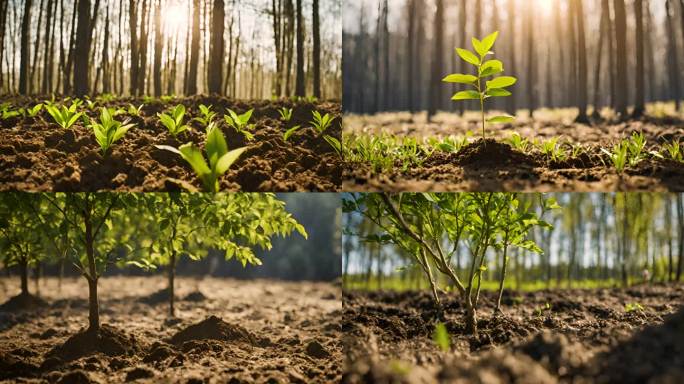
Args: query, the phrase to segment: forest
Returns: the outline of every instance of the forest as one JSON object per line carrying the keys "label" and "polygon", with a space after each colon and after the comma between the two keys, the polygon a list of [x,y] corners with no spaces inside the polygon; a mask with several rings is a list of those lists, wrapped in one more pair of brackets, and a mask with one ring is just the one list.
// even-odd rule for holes
{"label": "forest", "polygon": [[412,377],[423,377],[424,382],[440,382],[447,378],[485,382],[564,382],[581,380],[592,382],[638,382],[655,378],[676,382],[682,379],[677,359],[669,353],[653,353],[657,344],[669,351],[683,351],[682,341],[671,340],[682,324],[682,264],[684,260],[684,200],[681,195],[649,193],[570,193],[530,194],[477,192],[463,193],[344,194],[343,202],[343,297],[345,308],[343,322],[349,336],[344,345],[347,360],[344,382],[359,382],[370,374],[379,382],[390,380],[410,382]]}
{"label": "forest", "polygon": [[[664,191],[681,191],[681,109],[684,60],[684,2],[676,0],[650,1],[626,0],[411,0],[392,2],[380,0],[354,0],[345,16],[343,29],[345,117],[345,190],[423,190],[458,191],[467,190],[590,191],[656,189]],[[496,65],[481,78],[503,74],[516,79],[497,94],[483,94],[485,107],[458,94],[474,84],[472,65]],[[471,63],[453,49],[477,51],[472,40],[480,42],[497,31],[496,44]],[[504,144],[485,148],[475,140],[481,137]],[[486,124],[479,119],[482,109],[487,115],[486,137],[480,134]],[[633,154],[629,146],[640,147],[643,158]],[[505,111],[507,119],[494,119]]]}
{"label": "forest", "polygon": [[[0,125],[2,129],[0,188],[6,190],[57,191],[112,190],[125,191],[226,190],[251,192],[336,191],[339,187],[341,68],[340,1],[268,0],[134,0],[120,1],[9,0],[0,2]],[[231,155],[219,165],[204,158],[202,147],[224,147],[215,140],[226,141],[232,151],[207,152],[207,157]]]}
{"label": "forest", "polygon": [[[109,193],[29,194],[16,192],[0,194],[0,247],[2,255],[0,322],[0,379],[33,380],[44,382],[127,382],[140,379],[180,382],[221,377],[227,380],[266,381],[319,380],[340,375],[335,356],[340,354],[334,325],[339,323],[339,286],[335,286],[340,266],[339,200],[335,195],[207,194],[137,194]],[[274,362],[284,358],[292,362],[286,371],[274,367]],[[306,304],[312,306],[308,312],[300,312]],[[247,268],[264,271],[239,271]]]}

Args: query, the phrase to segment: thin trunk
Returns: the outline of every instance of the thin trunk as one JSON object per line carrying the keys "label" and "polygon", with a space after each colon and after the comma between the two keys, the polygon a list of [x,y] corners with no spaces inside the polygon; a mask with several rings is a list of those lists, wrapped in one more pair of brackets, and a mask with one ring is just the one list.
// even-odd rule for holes
{"label": "thin trunk", "polygon": [[138,73],[139,59],[138,48],[137,25],[137,5],[136,0],[130,0],[129,7],[129,19],[130,41],[130,85],[129,89],[131,96],[137,95]]}
{"label": "thin trunk", "polygon": [[[39,15],[38,20],[36,26],[36,36],[34,48],[33,53],[33,58],[30,72],[29,81],[31,90],[33,89],[33,85],[38,83],[35,80],[35,73],[38,66],[38,54],[40,50],[40,33],[38,32],[41,28],[42,20],[43,20],[44,0],[41,0],[39,4]],[[44,29],[49,31],[49,26]]]}
{"label": "thin trunk", "polygon": [[644,53],[643,0],[634,0],[634,9],[636,21],[636,64],[637,62],[635,75],[636,81],[636,95],[635,106],[632,115],[633,118],[639,118],[643,116],[645,109],[645,84]]}
{"label": "thin trunk", "polygon": [[444,75],[443,51],[444,41],[444,15],[445,11],[444,6],[444,0],[436,0],[436,10],[434,18],[434,28],[433,32],[434,46],[432,66],[430,99],[428,111],[428,121],[436,113],[439,103],[440,105],[442,84],[441,80]]}
{"label": "thin trunk", "polygon": [[190,52],[190,61],[186,79],[186,93],[192,95],[196,94],[198,90],[197,87],[197,77],[199,57],[200,31],[200,4],[199,0],[193,0],[192,38]]}
{"label": "thin trunk", "polygon": [[627,47],[626,38],[627,32],[625,4],[624,0],[614,0],[615,12],[615,27],[616,25],[615,35],[617,44],[616,59],[617,74],[616,81],[616,101],[615,105],[616,111],[620,119],[624,119],[627,115],[628,86],[627,81]]}
{"label": "thin trunk", "polygon": [[140,95],[145,94],[145,86],[147,78],[147,65],[148,31],[147,29],[149,24],[148,22],[149,14],[147,0],[143,0],[142,5],[141,22],[139,46],[139,63],[137,81],[137,94]]}
{"label": "thin trunk", "polygon": [[221,90],[223,73],[222,73],[225,48],[224,33],[225,5],[223,0],[215,0],[212,15],[211,47],[210,56],[208,76],[209,80],[208,85],[208,90],[210,94],[220,94]]}
{"label": "thin trunk", "polygon": [[52,65],[50,58],[51,51],[51,47],[50,45],[52,40],[50,37],[54,35],[53,8],[53,3],[56,4],[53,0],[48,0],[47,7],[48,8],[45,32],[44,37],[43,72],[41,84],[41,94],[46,95],[50,87],[50,83],[49,79],[51,71]]}
{"label": "thin trunk", "polygon": [[596,57],[597,58],[594,77],[594,100],[593,102],[594,110],[591,117],[600,118],[600,100],[601,78],[601,71],[603,52],[604,38],[609,21],[609,0],[602,0],[601,7],[601,15],[600,28],[598,40],[598,49]]}
{"label": "thin trunk", "polygon": [[97,287],[98,279],[94,253],[94,244],[93,231],[91,219],[91,210],[88,202],[86,200],[86,206],[84,210],[85,238],[86,253],[88,264],[88,271],[85,276],[88,282],[89,290],[89,332],[98,332],[100,327],[99,316],[99,308]]}
{"label": "thin trunk", "polygon": [[527,62],[527,79],[528,105],[530,118],[533,118],[537,103],[537,72],[536,63],[537,59],[536,54],[536,48],[534,34],[534,16],[535,6],[530,2],[528,2],[528,7],[527,11],[528,15],[527,30],[527,55],[528,53]]}
{"label": "thin trunk", "polygon": [[171,318],[175,317],[175,310],[174,306],[175,296],[175,276],[176,258],[176,254],[175,250],[172,250],[168,267],[168,280],[169,302],[169,315]]}
{"label": "thin trunk", "polygon": [[578,82],[578,94],[577,105],[579,109],[579,113],[575,120],[576,122],[581,123],[588,124],[589,120],[587,114],[588,95],[587,88],[588,79],[587,78],[587,57],[585,37],[584,16],[584,9],[582,0],[573,0],[575,3],[575,14],[577,23],[578,59]]}
{"label": "thin trunk", "polygon": [[[468,0],[463,0],[459,1],[459,10],[459,47],[466,48],[467,32],[467,4]],[[459,71],[462,73],[466,73],[467,69],[467,63],[462,60],[459,60]],[[460,116],[463,116],[465,112],[465,103],[461,102],[458,105],[458,111]],[[457,89],[455,85],[452,89],[455,93]],[[511,2],[515,2],[515,0],[511,0]],[[514,23],[509,24],[513,25]],[[482,37],[480,36],[478,39]]]}
{"label": "thin trunk", "polygon": [[162,90],[162,86],[161,65],[163,45],[161,27],[161,0],[157,0],[155,10],[155,38],[153,72],[154,82],[154,93],[155,97],[161,96]]}
{"label": "thin trunk", "polygon": [[[408,98],[408,110],[411,112],[415,112],[414,93],[415,95],[415,83],[414,85],[416,74],[415,66],[416,58],[415,52],[416,26],[416,0],[409,0],[409,6],[408,11],[409,13],[407,47],[406,60],[408,60],[407,71],[407,75],[406,79],[411,79],[407,82],[408,88],[407,96]],[[361,73],[363,73],[363,69],[361,69]]]}
{"label": "thin trunk", "polygon": [[297,5],[296,13],[297,23],[296,30],[297,52],[296,75],[296,83],[295,96],[304,97],[306,93],[306,88],[304,68],[304,25],[302,0],[296,0],[296,7]]}
{"label": "thin trunk", "polygon": [[[384,47],[384,63],[383,67],[384,73],[383,107],[383,110],[388,110],[390,107],[390,99],[389,95],[390,93],[390,36],[388,24],[388,14],[389,10],[388,5],[388,0],[384,0],[383,5],[383,25]],[[465,3],[465,0],[461,1]]]}
{"label": "thin trunk", "polygon": [[83,97],[89,93],[89,59],[91,40],[91,20],[90,15],[91,5],[90,0],[79,0],[78,7],[78,19],[77,36],[75,49],[74,70],[74,92],[76,96]]}
{"label": "thin trunk", "polygon": [[[507,267],[508,259],[507,254],[508,246],[504,245],[503,250],[503,258],[501,274],[499,287],[496,307],[494,311],[501,312],[501,302],[504,286],[504,284],[507,272]],[[505,245],[508,241],[506,236],[504,243]]]}
{"label": "thin trunk", "polygon": [[[313,26],[313,91],[314,97],[319,98],[321,97],[321,72],[320,68],[321,54],[320,22],[319,7],[319,0],[313,0],[313,14],[312,18]],[[378,77],[379,79],[379,73],[377,73]]]}
{"label": "thin trunk", "polygon": [[19,266],[21,282],[21,295],[25,296],[29,295],[28,282],[28,260],[25,256],[21,258],[20,257]]}
{"label": "thin trunk", "polygon": [[674,20],[674,10],[671,11],[671,4],[670,0],[666,0],[666,5],[667,29],[669,53],[668,55],[669,61],[669,70],[671,89],[671,96],[674,98],[676,111],[680,112],[680,75],[678,55],[678,45],[676,39]]}
{"label": "thin trunk", "polygon": [[26,95],[30,93],[29,75],[29,56],[30,58],[29,47],[30,36],[31,10],[32,0],[25,0],[23,19],[21,29],[21,44],[20,63],[19,94]]}
{"label": "thin trunk", "polygon": [[677,282],[681,281],[682,270],[684,265],[684,194],[679,194],[677,197],[677,209],[679,228],[679,252],[677,265],[676,276],[675,278]]}

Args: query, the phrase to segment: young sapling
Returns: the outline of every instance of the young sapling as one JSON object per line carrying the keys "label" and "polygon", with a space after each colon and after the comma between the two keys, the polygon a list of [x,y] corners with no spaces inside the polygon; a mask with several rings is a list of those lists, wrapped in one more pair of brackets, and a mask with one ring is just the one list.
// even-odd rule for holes
{"label": "young sapling", "polygon": [[505,89],[517,83],[517,78],[510,76],[500,76],[487,81],[486,79],[504,72],[503,62],[495,59],[485,60],[487,56],[494,54],[491,50],[499,34],[498,30],[481,40],[472,37],[472,45],[477,55],[469,50],[460,48],[456,49],[458,56],[464,61],[474,66],[476,70],[475,75],[467,74],[452,74],[445,77],[442,82],[464,84],[474,89],[457,92],[451,99],[455,101],[479,100],[481,116],[482,138],[484,142],[486,137],[485,128],[486,123],[506,123],[514,120],[514,116],[507,115],[495,116],[485,121],[485,101],[494,97],[503,97],[512,96],[511,92]]}
{"label": "young sapling", "polygon": [[102,107],[99,121],[91,120],[90,126],[93,130],[97,141],[100,146],[103,156],[107,155],[111,146],[122,138],[127,132],[127,131],[135,126],[134,124],[129,124],[127,120],[120,122],[114,120],[110,111],[108,108]]}
{"label": "young sapling", "polygon": [[127,111],[128,114],[132,116],[140,117],[141,116],[141,112],[144,105],[145,104],[140,104],[140,105],[136,107],[135,105],[131,104],[129,104]]}
{"label": "young sapling", "polygon": [[77,112],[77,107],[81,104],[78,100],[74,100],[69,108],[63,105],[58,106],[51,104],[46,104],[45,107],[48,112],[52,117],[58,125],[64,129],[69,129],[80,117],[84,115],[83,112]]}
{"label": "young sapling", "polygon": [[204,127],[208,127],[210,123],[214,121],[214,119],[216,116],[216,112],[212,111],[212,106],[207,106],[203,104],[202,103],[199,107],[200,112],[201,116],[199,117],[194,118],[194,120],[200,122]]}
{"label": "young sapling", "polygon": [[224,115],[224,119],[228,125],[244,136],[248,141],[254,140],[254,136],[249,130],[253,129],[254,125],[250,125],[249,122],[252,116],[254,110],[251,109],[244,113],[239,115],[234,111],[228,108],[228,115]]}
{"label": "young sapling", "polygon": [[293,108],[289,108],[283,107],[278,110],[278,113],[279,111],[281,121],[285,122],[289,122],[292,118],[293,112]]}
{"label": "young sapling", "polygon": [[157,115],[162,123],[168,130],[171,135],[175,138],[181,133],[187,131],[191,129],[189,125],[183,123],[183,121],[186,111],[185,107],[181,104],[179,104],[171,111],[171,115],[164,113],[158,113]]}
{"label": "young sapling", "polygon": [[300,126],[302,125],[296,125],[296,126],[289,128],[283,135],[283,139],[286,143],[292,135],[293,134],[302,127]]}
{"label": "young sapling", "polygon": [[325,133],[332,124],[335,118],[327,112],[324,116],[319,112],[314,110],[312,113],[313,119],[311,122],[312,126],[335,151],[338,155],[342,155],[342,149],[341,142],[336,138],[332,136]]}
{"label": "young sapling", "polygon": [[157,145],[156,148],[167,150],[175,153],[179,155],[188,162],[202,182],[206,192],[219,192],[219,187],[218,178],[227,172],[232,165],[242,154],[248,147],[244,147],[229,151],[223,134],[216,123],[212,121],[207,130],[207,137],[205,147],[206,154],[209,161],[206,161],[200,149],[192,143],[182,144],[179,148],[163,145]]}

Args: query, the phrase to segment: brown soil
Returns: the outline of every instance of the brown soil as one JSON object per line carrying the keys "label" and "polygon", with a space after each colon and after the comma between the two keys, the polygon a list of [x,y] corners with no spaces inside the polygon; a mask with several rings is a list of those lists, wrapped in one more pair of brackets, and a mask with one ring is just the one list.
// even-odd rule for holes
{"label": "brown soil", "polygon": [[[190,166],[178,155],[156,148],[155,144],[177,146],[191,141],[204,148],[205,128],[195,121],[189,122],[193,129],[175,140],[158,121],[156,113],[167,110],[179,103],[184,104],[188,110],[184,121],[200,116],[198,105],[212,105],[220,122],[227,108],[240,112],[255,108],[251,123],[255,123],[254,140],[248,143],[241,134],[223,124],[223,131],[230,149],[245,146],[249,148],[220,180],[220,189],[226,191],[339,191],[341,181],[341,163],[338,156],[326,141],[310,127],[311,112],[315,110],[340,116],[340,103],[332,102],[294,104],[288,101],[238,101],[221,98],[200,96],[175,100],[167,104],[159,102],[147,104],[142,108],[142,118],[134,117],[132,121],[137,124],[122,140],[114,144],[109,155],[103,158],[91,131],[80,121],[66,131],[57,126],[45,110],[41,111],[38,118],[0,120],[0,190],[47,191],[87,191],[106,190],[129,191],[165,191],[185,189],[201,189],[201,183],[195,176]],[[282,107],[294,108],[292,120],[287,123],[281,122],[278,109]],[[139,106],[142,100],[122,99],[107,105],[127,108],[129,102]],[[286,143],[282,138],[283,132],[295,125],[303,126]],[[341,120],[337,118],[327,133],[339,138],[341,129]],[[4,99],[16,106],[36,101],[21,99]],[[99,108],[87,113],[92,117],[99,115]]]}
{"label": "brown soil", "polygon": [[47,303],[39,297],[31,294],[21,294],[20,294],[10,298],[7,301],[0,305],[0,311],[11,312],[23,311],[30,310],[35,310],[40,309],[47,306]]}
{"label": "brown soil", "polygon": [[[648,382],[671,383],[684,381],[684,306],[684,285],[672,286],[640,286],[627,289],[565,290],[548,290],[533,292],[507,292],[503,301],[503,314],[494,314],[495,294],[487,292],[482,298],[478,316],[479,335],[473,336],[464,333],[464,310],[455,294],[443,295],[443,309],[436,308],[428,292],[377,292],[369,293],[345,292],[343,323],[346,364],[343,383],[373,382],[416,383],[452,382],[457,383],[555,383],[560,382],[639,383]],[[451,337],[451,351],[445,352],[438,350],[431,337],[437,321],[445,323]],[[644,309],[627,312],[624,307],[628,303],[640,303]]]}
{"label": "brown soil", "polygon": [[[208,278],[198,283],[195,279],[177,278],[177,295],[183,298],[197,292],[198,284],[206,299],[202,301],[183,300],[176,302],[177,318],[172,322],[167,319],[168,303],[144,304],[139,299],[149,296],[167,283],[163,277],[134,278],[130,277],[112,277],[100,279],[100,312],[103,325],[97,335],[80,329],[87,324],[87,286],[84,279],[67,279],[60,294],[55,278],[45,281],[42,290],[49,305],[43,309],[32,312],[0,312],[0,380],[75,383],[121,383],[136,380],[151,382],[186,383],[220,382],[241,383],[291,382],[312,383],[340,382],[341,377],[341,295],[339,287],[323,283],[292,283],[262,280],[248,281]],[[0,300],[4,300],[18,290],[18,282],[2,278],[0,282]]]}
{"label": "brown soil", "polygon": [[[392,172],[376,173],[367,164],[349,163],[344,165],[342,190],[357,191],[424,191],[439,192],[462,191],[557,191],[578,192],[601,191],[684,191],[684,164],[668,160],[650,158],[618,175],[612,166],[609,158],[600,148],[612,149],[615,143],[635,132],[642,132],[647,140],[646,152],[661,149],[662,144],[674,140],[684,141],[684,122],[674,119],[647,119],[620,124],[599,122],[590,126],[555,120],[521,121],[515,125],[488,126],[486,146],[480,138],[453,155],[437,151],[420,166],[411,167],[404,172],[398,165]],[[428,123],[420,115],[398,114],[370,116],[345,118],[345,132],[360,134],[410,136],[422,139],[427,137],[464,136],[467,131],[478,132],[475,120],[451,121],[455,116],[439,114],[436,122]],[[554,137],[561,137],[562,141],[581,145],[586,149],[582,155],[559,162],[553,162],[537,151],[525,155],[504,143],[512,132],[517,132],[524,138],[544,140]],[[563,148],[570,154],[570,148],[567,143]]]}

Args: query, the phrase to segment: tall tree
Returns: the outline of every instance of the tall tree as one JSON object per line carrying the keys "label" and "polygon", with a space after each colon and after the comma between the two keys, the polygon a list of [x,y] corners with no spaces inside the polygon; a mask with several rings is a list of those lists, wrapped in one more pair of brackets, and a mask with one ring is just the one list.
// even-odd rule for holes
{"label": "tall tree", "polygon": [[74,92],[76,96],[83,97],[89,93],[89,64],[91,40],[91,19],[90,14],[91,8],[91,4],[90,0],[79,0],[78,7],[78,23],[76,37],[76,43],[74,53],[75,57],[74,62],[74,70],[73,74],[74,82]]}
{"label": "tall tree", "polygon": [[302,97],[306,95],[306,85],[304,67],[304,57],[305,51],[304,47],[305,41],[304,30],[303,11],[302,0],[296,0],[296,7],[297,5],[296,13],[297,23],[296,30],[297,56],[296,69],[296,82],[295,95]]}
{"label": "tall tree", "polygon": [[411,112],[415,112],[414,95],[415,97],[415,74],[417,73],[415,69],[416,56],[415,52],[416,28],[416,24],[417,0],[408,0],[408,24],[407,53],[406,60],[409,62],[406,68],[407,72],[406,80],[408,87],[408,91],[407,95],[408,99],[408,110]]}
{"label": "tall tree", "polygon": [[20,65],[19,88],[19,93],[25,95],[29,94],[30,90],[30,86],[28,77],[29,73],[29,48],[30,34],[31,12],[32,0],[25,0],[23,18],[21,30],[21,44]]}
{"label": "tall tree", "polygon": [[130,0],[129,5],[129,19],[130,41],[130,90],[131,95],[137,95],[139,57],[138,52],[137,22],[137,5],[136,0]]}
{"label": "tall tree", "polygon": [[644,45],[643,0],[634,0],[634,13],[636,21],[636,64],[635,73],[636,85],[635,106],[632,115],[633,118],[639,118],[643,116],[645,109],[645,77],[644,54]]}
{"label": "tall tree", "polygon": [[625,4],[624,0],[614,0],[616,51],[616,65],[617,69],[616,74],[616,101],[615,105],[616,111],[620,119],[624,119],[627,115],[628,86],[627,79],[627,47],[626,40],[627,36],[626,13]]}
{"label": "tall tree", "polygon": [[190,58],[188,71],[186,75],[186,84],[185,88],[187,94],[197,94],[197,76],[199,59],[200,37],[200,0],[193,0],[192,37],[190,51]]}
{"label": "tall tree", "polygon": [[[319,0],[313,0],[312,4],[313,10],[312,22],[313,24],[313,93],[316,98],[321,98],[321,70],[320,66],[321,60],[321,48],[320,25]],[[380,76],[378,72],[376,76]]]}
{"label": "tall tree", "polygon": [[578,92],[577,105],[579,109],[579,113],[575,120],[576,122],[581,123],[588,124],[589,120],[587,114],[588,95],[587,88],[587,57],[585,37],[584,14],[584,9],[582,0],[572,0],[574,4],[575,9],[574,13],[577,21],[577,34],[578,66]]}
{"label": "tall tree", "polygon": [[599,30],[598,45],[596,57],[596,62],[594,78],[594,99],[593,103],[594,109],[592,115],[595,119],[600,117],[601,73],[604,41],[611,37],[605,37],[610,19],[609,8],[609,0],[601,0],[601,18]]}
{"label": "tall tree", "polygon": [[535,22],[534,17],[535,7],[532,2],[527,2],[527,7],[526,11],[527,15],[526,30],[526,50],[528,55],[527,58],[527,86],[528,106],[530,118],[532,118],[537,105],[537,58],[534,31]]}
{"label": "tall tree", "polygon": [[162,82],[161,65],[163,44],[161,26],[161,0],[157,0],[155,8],[155,34],[154,57],[153,69],[154,87],[154,93],[155,97],[161,96],[162,90]]}
{"label": "tall tree", "polygon": [[670,96],[674,98],[676,111],[680,111],[680,98],[681,94],[680,89],[680,75],[678,55],[678,46],[675,32],[674,17],[674,9],[670,0],[666,0],[666,18],[668,41],[669,76],[670,78],[671,91]]}
{"label": "tall tree", "polygon": [[49,89],[51,89],[51,80],[50,82],[52,63],[50,59],[52,50],[50,45],[52,41],[51,36],[54,35],[54,28],[53,13],[55,13],[55,9],[53,9],[53,3],[56,8],[56,1],[52,0],[48,0],[47,8],[48,7],[46,26],[44,36],[44,54],[43,72],[41,84],[41,94],[47,94]]}
{"label": "tall tree", "polygon": [[[459,47],[466,49],[467,29],[467,16],[466,18],[467,6],[468,0],[460,0],[459,3]],[[468,63],[462,60],[459,60],[459,73],[466,73]],[[459,107],[459,113],[462,117],[465,112],[465,103],[458,103]],[[478,39],[482,37],[479,35]]]}
{"label": "tall tree", "polygon": [[383,19],[384,53],[384,63],[383,67],[384,71],[384,80],[383,84],[384,88],[383,93],[383,107],[385,110],[391,107],[389,94],[390,90],[390,45],[391,37],[389,31],[389,25],[388,21],[389,17],[389,13],[388,0],[384,0],[382,9]]}
{"label": "tall tree", "polygon": [[434,27],[433,33],[434,47],[431,73],[430,99],[428,111],[428,121],[434,115],[441,100],[441,89],[442,87],[441,80],[444,75],[443,51],[444,41],[444,0],[436,0],[436,10],[433,23]]}
{"label": "tall tree", "polygon": [[210,94],[220,94],[223,78],[222,72],[225,47],[224,33],[225,29],[224,23],[225,19],[225,7],[224,0],[214,0],[212,16],[211,47],[208,76],[209,80],[208,89]]}
{"label": "tall tree", "polygon": [[147,82],[147,64],[148,38],[149,40],[148,31],[149,17],[148,0],[143,0],[141,8],[141,23],[139,45],[139,61],[137,89],[137,94],[141,95],[146,93],[145,89],[145,85]]}

